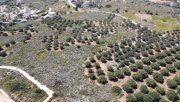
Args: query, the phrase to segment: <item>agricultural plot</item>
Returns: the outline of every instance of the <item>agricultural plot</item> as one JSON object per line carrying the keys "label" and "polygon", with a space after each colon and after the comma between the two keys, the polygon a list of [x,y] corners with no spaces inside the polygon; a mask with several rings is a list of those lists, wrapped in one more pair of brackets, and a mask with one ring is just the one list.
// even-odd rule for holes
{"label": "agricultural plot", "polygon": [[[111,35],[120,33],[118,31],[120,27],[124,27],[128,29],[132,29],[134,30],[141,26],[135,25],[129,21],[121,18],[121,22],[116,22],[113,20],[116,16],[114,14],[110,14],[106,19],[101,21],[95,20],[96,21],[86,20],[68,20],[60,16],[52,19],[46,19],[42,22],[48,25],[48,27],[55,31],[55,34],[50,35],[48,36],[44,36],[44,37],[42,41],[45,44],[46,50],[50,51],[63,50],[65,47],[70,46],[77,46],[77,48],[81,48],[84,45],[96,45],[101,43],[100,39],[101,40],[106,35]],[[66,40],[62,40],[62,35],[66,33],[66,31],[70,29],[71,28],[70,34],[67,38],[66,36]]]}
{"label": "agricultural plot", "polygon": [[[36,35],[37,31],[35,29],[32,25],[27,25],[26,27],[17,29],[10,29],[6,28],[10,25],[2,25],[0,29],[1,29],[0,33],[1,39],[5,39],[7,40],[2,40],[0,44],[0,55],[1,57],[5,57],[9,55],[13,54],[14,50],[13,52],[13,46],[17,44],[18,43],[29,43],[27,42],[31,41],[32,36]],[[22,40],[18,40],[18,37],[22,38],[20,39]]]}
{"label": "agricultural plot", "polygon": [[180,30],[176,30],[169,32],[169,31],[161,33],[153,31],[153,32],[143,28],[140,28],[138,32],[137,36],[133,38],[124,40],[120,43],[109,43],[107,46],[107,50],[101,50],[97,52],[94,56],[88,58],[83,67],[85,75],[95,83],[106,84],[108,83],[113,86],[118,86],[122,89],[125,96],[124,99],[129,102],[142,101],[146,102],[146,101],[150,102],[163,101],[175,101],[179,100],[179,94],[178,96],[179,91],[180,71],[179,72],[180,64],[180,45],[179,47],[180,40],[179,36],[180,34]]}

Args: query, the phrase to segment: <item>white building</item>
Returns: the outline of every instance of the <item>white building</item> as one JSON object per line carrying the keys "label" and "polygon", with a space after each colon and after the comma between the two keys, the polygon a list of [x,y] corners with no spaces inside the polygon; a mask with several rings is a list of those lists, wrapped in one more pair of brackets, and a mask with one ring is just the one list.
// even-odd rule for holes
{"label": "white building", "polygon": [[55,17],[56,15],[57,17],[56,12],[52,12],[52,9],[50,8],[49,7],[48,14],[43,17],[44,19],[48,17],[51,18]]}

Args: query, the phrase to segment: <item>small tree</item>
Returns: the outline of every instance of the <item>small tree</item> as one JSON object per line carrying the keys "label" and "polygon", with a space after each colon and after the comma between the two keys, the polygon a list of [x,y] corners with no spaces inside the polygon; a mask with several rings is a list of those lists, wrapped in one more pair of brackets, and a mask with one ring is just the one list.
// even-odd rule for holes
{"label": "small tree", "polygon": [[164,88],[157,86],[156,89],[156,91],[162,95],[165,95],[165,91]]}
{"label": "small tree", "polygon": [[180,84],[180,76],[176,75],[173,79],[179,86]]}
{"label": "small tree", "polygon": [[131,74],[128,68],[124,67],[123,70],[124,75],[128,75],[127,76],[131,75]]}
{"label": "small tree", "polygon": [[180,70],[180,62],[175,62],[174,65],[176,69]]}
{"label": "small tree", "polygon": [[130,67],[128,67],[132,70],[130,71],[137,72],[138,70],[138,69],[136,65],[130,65]]}
{"label": "small tree", "polygon": [[132,75],[133,79],[137,81],[142,81],[143,79],[142,75],[140,73],[136,73]]}
{"label": "small tree", "polygon": [[174,89],[178,86],[176,82],[176,81],[169,79],[168,78],[167,83],[168,87],[172,89]]}
{"label": "small tree", "polygon": [[146,79],[146,83],[148,86],[153,88],[156,87],[156,82],[152,79],[148,79],[150,78]]}
{"label": "small tree", "polygon": [[177,93],[171,89],[169,90],[168,90],[166,95],[169,100],[175,102],[179,99],[179,97]]}
{"label": "small tree", "polygon": [[97,61],[93,58],[95,57],[90,57],[89,60],[93,63]]}
{"label": "small tree", "polygon": [[120,70],[116,70],[115,75],[119,78],[124,78],[124,75],[122,71]]}
{"label": "small tree", "polygon": [[174,73],[176,72],[176,70],[174,66],[172,65],[167,65],[166,68],[169,72]]}
{"label": "small tree", "polygon": [[160,68],[159,64],[155,63],[153,63],[150,65],[152,69],[157,70],[161,69]]}
{"label": "small tree", "polygon": [[107,80],[104,75],[103,75],[99,76],[99,77],[97,81],[98,82],[102,84],[106,84],[107,82]]}
{"label": "small tree", "polygon": [[144,58],[141,60],[144,64],[149,65],[151,63],[149,59],[150,58]]}
{"label": "small tree", "polygon": [[94,74],[95,73],[89,73],[89,77],[91,80],[95,80],[96,78]]}
{"label": "small tree", "polygon": [[130,94],[126,97],[126,101],[129,102],[137,102],[137,100],[135,96],[131,94]]}
{"label": "small tree", "polygon": [[169,76],[169,71],[167,69],[163,69],[159,72],[164,76]]}
{"label": "small tree", "polygon": [[165,61],[163,60],[158,60],[157,62],[160,66],[165,67],[166,65]]}
{"label": "small tree", "polygon": [[143,85],[141,85],[140,89],[142,93],[147,94],[148,94],[149,90],[148,90],[147,86]]}
{"label": "small tree", "polygon": [[153,73],[153,77],[157,82],[162,83],[164,82],[163,76],[159,73],[155,72]]}
{"label": "small tree", "polygon": [[116,95],[120,95],[122,91],[122,89],[121,88],[117,86],[113,86],[111,89],[111,92]]}
{"label": "small tree", "polygon": [[151,75],[153,72],[152,68],[148,66],[146,66],[142,69],[145,71],[149,74]]}
{"label": "small tree", "polygon": [[100,69],[101,68],[99,64],[100,63],[95,63],[94,66],[96,69]]}
{"label": "small tree", "polygon": [[104,75],[104,74],[103,70],[99,69],[97,71],[97,75],[100,76],[100,75]]}
{"label": "small tree", "polygon": [[141,62],[136,62],[135,65],[136,65],[138,69],[142,69],[143,67],[143,63]]}
{"label": "small tree", "polygon": [[160,102],[158,101],[162,98],[161,97],[159,93],[154,91],[150,91],[149,94],[149,96],[150,94],[153,99],[153,102]]}
{"label": "small tree", "polygon": [[114,72],[114,70],[112,66],[108,66],[107,68],[109,72]]}
{"label": "small tree", "polygon": [[113,72],[109,72],[108,75],[109,80],[113,81],[117,81],[118,80]]}
{"label": "small tree", "polygon": [[156,57],[154,56],[150,56],[149,58],[151,62],[156,62]]}
{"label": "small tree", "polygon": [[134,95],[136,98],[138,102],[143,102],[143,97],[144,93],[140,92],[135,93]]}
{"label": "small tree", "polygon": [[133,93],[133,87],[132,89],[131,85],[127,84],[123,84],[122,86],[124,91],[126,91],[128,93]]}
{"label": "small tree", "polygon": [[92,66],[90,62],[88,60],[85,65],[86,65],[86,68],[91,68]]}
{"label": "small tree", "polygon": [[132,88],[136,89],[137,87],[137,86],[136,82],[132,79],[131,78],[127,81],[127,85],[128,83]]}
{"label": "small tree", "polygon": [[143,96],[143,102],[153,102],[153,97],[151,95],[145,94]]}

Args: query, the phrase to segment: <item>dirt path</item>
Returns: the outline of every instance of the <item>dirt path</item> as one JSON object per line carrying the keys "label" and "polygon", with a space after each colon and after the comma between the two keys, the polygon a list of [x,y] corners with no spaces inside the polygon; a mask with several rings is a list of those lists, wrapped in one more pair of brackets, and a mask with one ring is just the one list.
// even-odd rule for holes
{"label": "dirt path", "polygon": [[33,77],[31,76],[27,73],[21,69],[16,67],[10,66],[0,66],[0,69],[7,69],[15,71],[17,71],[24,76],[29,80],[36,85],[38,85],[36,86],[43,90],[48,94],[48,97],[42,102],[48,102],[53,96],[54,92],[48,88],[44,85],[43,85]]}
{"label": "dirt path", "polygon": [[0,90],[0,102],[14,102],[1,88]]}

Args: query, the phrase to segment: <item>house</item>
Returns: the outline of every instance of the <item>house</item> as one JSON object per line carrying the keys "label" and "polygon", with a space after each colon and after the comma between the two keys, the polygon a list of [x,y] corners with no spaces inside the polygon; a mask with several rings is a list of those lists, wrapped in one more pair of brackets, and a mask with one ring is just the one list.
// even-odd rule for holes
{"label": "house", "polygon": [[43,17],[44,19],[50,17],[48,18],[52,18],[56,16],[57,16],[56,13],[57,12],[52,12],[52,9],[50,8],[49,7],[48,14]]}

